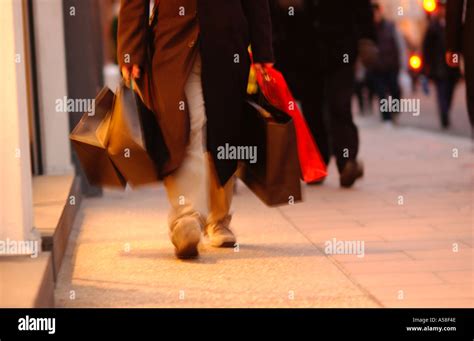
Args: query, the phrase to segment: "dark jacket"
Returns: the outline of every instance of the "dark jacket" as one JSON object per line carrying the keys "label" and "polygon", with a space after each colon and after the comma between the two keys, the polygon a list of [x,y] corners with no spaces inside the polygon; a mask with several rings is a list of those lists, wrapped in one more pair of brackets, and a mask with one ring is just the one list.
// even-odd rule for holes
{"label": "dark jacket", "polygon": [[448,66],[445,60],[446,48],[445,28],[438,19],[434,18],[430,20],[430,24],[424,38],[423,45],[423,58],[424,62],[423,71],[429,78],[436,80],[440,80],[459,77],[459,68],[452,68]]}
{"label": "dark jacket", "polygon": [[396,34],[397,34],[395,25],[393,22],[383,19],[381,22],[375,25],[376,32],[377,46],[379,50],[377,61],[373,67],[375,71],[384,72],[398,72],[400,67],[400,53],[399,48],[397,42]]}
{"label": "dark jacket", "polygon": [[[446,41],[447,49],[454,52],[462,52],[474,60],[474,45],[472,41],[474,34],[474,0],[448,0],[446,11]],[[464,8],[465,10],[465,21],[463,18]]]}
{"label": "dark jacket", "polygon": [[474,0],[448,0],[447,4],[446,19],[446,39],[447,49],[454,52],[462,52],[464,59],[465,70],[464,74],[466,82],[468,109],[471,124],[474,128],[474,44],[472,43],[474,35]]}
{"label": "dark jacket", "polygon": [[[123,55],[130,55],[130,64],[138,64],[150,74],[151,82],[143,82],[146,104],[151,107],[157,116],[170,154],[170,159],[165,168],[167,173],[177,170],[183,160],[189,136],[189,116],[179,106],[179,101],[185,101],[184,90],[187,75],[195,58],[195,53],[200,52],[202,63],[202,81],[207,119],[207,147],[213,157],[219,179],[223,185],[236,170],[237,162],[233,160],[217,160],[217,148],[228,143],[236,146],[240,144],[242,131],[241,118],[250,64],[247,48],[251,43],[255,62],[273,62],[271,23],[268,4],[268,0],[194,0],[194,7],[187,4],[185,15],[179,15],[181,7],[191,0],[160,0],[158,7],[158,20],[149,34],[148,25],[148,12],[149,0],[122,0],[122,7],[119,19],[118,42],[118,59],[120,64],[124,64]],[[151,45],[151,54],[146,53]]]}
{"label": "dark jacket", "polygon": [[[308,51],[308,46],[304,41],[304,24],[302,20],[304,11],[297,8],[294,16],[289,15],[289,8],[281,3],[285,1],[273,0],[270,5],[272,16],[273,32],[273,44],[276,64],[275,67],[283,72],[285,78],[293,92],[297,96],[302,92],[304,85],[300,78],[300,70],[303,69],[301,63],[308,57],[304,54]],[[286,2],[291,5],[291,0]]]}
{"label": "dark jacket", "polygon": [[357,41],[363,38],[375,39],[372,10],[370,4],[370,0],[346,0],[342,1],[326,0],[304,0],[304,6],[301,10],[297,10],[295,16],[288,16],[288,8],[282,8],[280,16],[281,24],[287,33],[282,35],[283,43],[290,47],[288,53],[292,53],[299,58],[299,62],[311,63],[323,68],[329,65],[336,66],[343,64],[343,54],[349,54],[349,63],[354,63],[357,56]]}

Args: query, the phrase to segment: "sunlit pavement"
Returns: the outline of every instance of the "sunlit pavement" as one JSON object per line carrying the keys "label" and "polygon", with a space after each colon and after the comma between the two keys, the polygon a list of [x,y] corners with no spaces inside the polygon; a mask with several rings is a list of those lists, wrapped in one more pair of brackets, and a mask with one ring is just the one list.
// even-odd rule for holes
{"label": "sunlit pavement", "polygon": [[[240,183],[235,198],[233,227],[240,242],[236,249],[214,249],[203,243],[200,258],[194,261],[176,261],[167,232],[167,205],[163,187],[123,193],[108,192],[101,198],[88,199],[84,202],[81,216],[76,223],[56,289],[56,305],[62,307],[386,307],[474,307],[473,282],[473,222],[474,154],[469,139],[450,136],[403,127],[391,128],[381,125],[374,116],[358,119],[361,130],[361,158],[365,162],[366,176],[353,189],[343,190],[338,187],[338,177],[332,164],[329,177],[323,186],[304,187],[304,203],[273,209],[267,208]],[[327,241],[338,242],[352,241],[364,246],[362,254],[327,254]]]}

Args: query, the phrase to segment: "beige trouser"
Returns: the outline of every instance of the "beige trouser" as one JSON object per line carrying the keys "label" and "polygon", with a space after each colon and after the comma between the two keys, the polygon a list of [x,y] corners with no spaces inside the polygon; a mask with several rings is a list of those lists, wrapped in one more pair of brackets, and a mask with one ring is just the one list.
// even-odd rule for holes
{"label": "beige trouser", "polygon": [[205,154],[204,141],[206,122],[205,106],[201,81],[201,60],[198,56],[185,86],[185,91],[190,119],[190,139],[183,162],[178,170],[164,179],[164,184],[166,188],[171,208],[169,215],[169,222],[170,228],[181,218],[185,216],[194,216],[200,220],[201,226],[205,223],[214,224],[228,220],[232,199],[234,182],[232,177],[224,186],[220,186],[212,159],[209,154]]}

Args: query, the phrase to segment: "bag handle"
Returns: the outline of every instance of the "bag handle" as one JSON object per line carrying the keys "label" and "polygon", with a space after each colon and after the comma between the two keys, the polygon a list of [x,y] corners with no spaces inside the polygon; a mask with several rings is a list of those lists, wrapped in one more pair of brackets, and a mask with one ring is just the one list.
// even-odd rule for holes
{"label": "bag handle", "polygon": [[139,97],[139,98],[144,104],[144,99],[143,94],[135,80],[131,77],[130,80],[131,81],[127,84],[123,78],[122,79],[120,84],[121,88],[123,86],[130,89],[134,95]]}

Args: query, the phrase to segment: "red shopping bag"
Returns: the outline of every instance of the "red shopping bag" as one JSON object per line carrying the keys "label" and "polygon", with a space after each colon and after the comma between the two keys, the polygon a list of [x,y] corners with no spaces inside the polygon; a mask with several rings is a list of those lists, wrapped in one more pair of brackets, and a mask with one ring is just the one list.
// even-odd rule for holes
{"label": "red shopping bag", "polygon": [[327,172],[325,163],[322,158],[318,148],[304,118],[295,101],[282,74],[276,69],[267,67],[265,73],[257,72],[257,82],[262,93],[266,100],[272,105],[278,109],[288,114],[293,120],[296,132],[297,147],[302,177],[303,181],[310,183],[321,179],[327,176]]}

